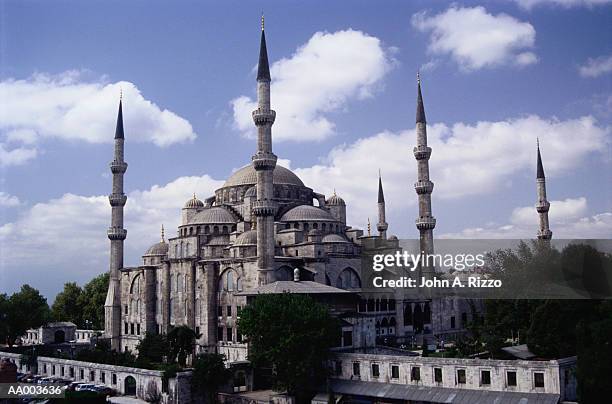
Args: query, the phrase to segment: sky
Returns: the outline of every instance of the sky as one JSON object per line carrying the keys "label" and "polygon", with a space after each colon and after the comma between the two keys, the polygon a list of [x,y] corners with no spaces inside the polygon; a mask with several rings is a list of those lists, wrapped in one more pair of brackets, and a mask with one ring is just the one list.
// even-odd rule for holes
{"label": "sky", "polygon": [[539,137],[547,182],[551,227],[555,238],[612,238],[612,0],[514,0],[475,2],[411,1],[230,1],[216,2],[194,1],[4,1],[0,2],[0,293],[12,293],[25,282],[39,289],[51,302],[66,281],[82,284],[108,269],[110,209],[107,197],[111,188],[110,163],[119,96],[122,91],[128,169],[125,178],[127,239],[125,265],[138,265],[146,248],[159,240],[159,228],[163,223],[169,236],[175,235],[181,208],[194,192],[202,199],[212,194],[234,170],[249,163],[256,146],[250,112],[254,109],[261,12],[264,16],[272,79],[272,108],[278,112],[273,131],[273,148],[281,164],[290,168],[310,187],[329,196],[334,190],[347,201],[348,225],[363,228],[376,220],[377,176],[382,171],[390,234],[416,239],[416,164],[412,152],[415,142],[416,72],[420,70],[432,155],[430,159],[433,213],[437,220],[435,238],[532,238],[537,231],[535,168],[536,141]]}

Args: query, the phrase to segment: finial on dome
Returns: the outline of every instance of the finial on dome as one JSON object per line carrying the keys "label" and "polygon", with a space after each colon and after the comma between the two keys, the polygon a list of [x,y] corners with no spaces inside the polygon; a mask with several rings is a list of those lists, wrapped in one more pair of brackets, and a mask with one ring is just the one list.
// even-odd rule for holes
{"label": "finial on dome", "polygon": [[193,195],[193,199],[196,200],[197,199],[196,194],[194,191]]}
{"label": "finial on dome", "polygon": [[333,196],[337,196],[335,187],[333,190]]}
{"label": "finial on dome", "polygon": [[161,242],[164,243],[165,243],[165,235],[164,226],[162,223],[161,228]]}

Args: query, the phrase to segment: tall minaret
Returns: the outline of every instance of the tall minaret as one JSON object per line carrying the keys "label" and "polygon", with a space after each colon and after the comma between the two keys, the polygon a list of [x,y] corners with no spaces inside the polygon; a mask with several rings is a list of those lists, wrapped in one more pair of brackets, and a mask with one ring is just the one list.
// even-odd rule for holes
{"label": "tall minaret", "polygon": [[111,339],[111,348],[120,351],[121,317],[121,305],[120,270],[123,266],[123,245],[127,232],[123,227],[123,208],[128,197],[123,193],[123,177],[128,165],[124,160],[124,134],[122,112],[122,100],[120,99],[115,136],[114,160],[110,164],[110,168],[113,175],[112,192],[109,196],[109,201],[112,208],[111,219],[111,225],[107,232],[110,243],[110,279],[108,291],[105,303],[105,335]]}
{"label": "tall minaret", "polygon": [[[429,175],[429,160],[432,150],[427,144],[426,120],[421,90],[421,83],[419,74],[417,72],[417,91],[416,126],[417,144],[413,151],[417,162],[417,173],[418,177],[415,186],[416,193],[418,194],[419,216],[416,220],[416,226],[420,233],[420,251],[426,255],[434,253],[433,233],[436,223],[436,219],[432,216],[431,199],[431,195],[434,185],[430,180]],[[434,274],[435,270],[433,266],[426,265],[421,268],[423,276]]]}
{"label": "tall minaret", "polygon": [[539,140],[537,140],[537,185],[538,201],[536,205],[536,209],[539,215],[540,223],[537,238],[543,240],[550,240],[552,237],[552,233],[549,227],[549,222],[548,213],[550,206],[550,204],[547,199],[546,192],[546,187],[545,176],[539,146]]}
{"label": "tall minaret", "polygon": [[256,189],[257,193],[257,199],[252,206],[252,212],[256,219],[258,268],[259,272],[258,283],[263,284],[274,282],[274,252],[275,248],[274,219],[277,209],[276,204],[273,200],[273,172],[276,165],[277,157],[272,151],[272,140],[271,127],[274,122],[276,113],[270,107],[270,85],[271,81],[264,30],[264,19],[262,15],[261,26],[261,37],[257,79],[258,108],[252,112],[253,119],[258,131],[257,140],[257,152],[252,158],[253,167],[256,171],[257,179]]}
{"label": "tall minaret", "polygon": [[385,202],[382,182],[380,170],[379,171],[378,197],[378,217],[377,230],[379,231],[379,235],[381,239],[387,239],[387,234],[388,224],[386,221]]}

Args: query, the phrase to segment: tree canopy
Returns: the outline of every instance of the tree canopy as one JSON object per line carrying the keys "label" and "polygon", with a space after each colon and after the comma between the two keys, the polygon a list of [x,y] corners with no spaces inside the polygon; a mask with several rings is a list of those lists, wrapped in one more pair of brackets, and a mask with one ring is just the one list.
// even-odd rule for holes
{"label": "tree canopy", "polygon": [[193,363],[192,384],[192,391],[202,395],[207,399],[208,403],[215,403],[215,394],[220,386],[227,382],[230,376],[230,371],[224,366],[225,357],[224,355],[213,353],[205,353],[197,356]]}
{"label": "tree canopy", "polygon": [[325,364],[329,356],[329,349],[338,342],[340,330],[338,320],[331,316],[327,307],[304,295],[291,294],[260,295],[242,310],[238,323],[239,330],[246,338],[249,344],[249,359],[256,368],[271,369],[273,388],[278,391],[284,390],[298,396],[323,382],[327,369]]}
{"label": "tree canopy", "polygon": [[8,345],[12,345],[17,337],[22,336],[27,329],[40,326],[49,321],[51,317],[49,307],[46,299],[37,290],[26,284],[21,287],[20,291],[13,294],[9,297],[5,294],[0,294],[0,336]]}

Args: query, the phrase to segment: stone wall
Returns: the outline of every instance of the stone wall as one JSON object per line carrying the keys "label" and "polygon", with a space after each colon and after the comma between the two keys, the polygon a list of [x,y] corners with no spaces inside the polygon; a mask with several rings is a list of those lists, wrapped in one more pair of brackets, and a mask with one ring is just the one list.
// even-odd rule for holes
{"label": "stone wall", "polygon": [[[191,403],[191,371],[178,372],[176,377],[169,379],[166,386],[163,382],[163,371],[127,367],[47,357],[38,357],[38,375],[49,377],[55,377],[80,382],[106,386],[115,389],[119,394],[128,395],[134,395],[138,398],[145,400],[154,390],[161,395],[162,403]],[[20,354],[0,352],[0,358],[7,358],[17,365],[18,371],[27,373],[28,369],[25,364],[21,364]],[[135,394],[128,393],[126,380],[130,377],[135,380]]]}

